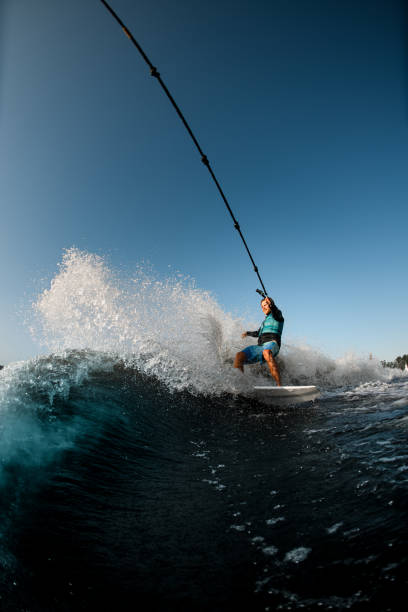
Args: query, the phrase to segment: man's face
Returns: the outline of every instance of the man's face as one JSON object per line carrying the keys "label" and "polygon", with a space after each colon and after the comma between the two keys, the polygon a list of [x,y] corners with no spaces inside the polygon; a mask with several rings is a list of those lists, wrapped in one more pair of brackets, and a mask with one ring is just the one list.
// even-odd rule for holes
{"label": "man's face", "polygon": [[261,307],[265,315],[269,314],[271,312],[271,308],[270,303],[268,299],[264,299],[261,303]]}

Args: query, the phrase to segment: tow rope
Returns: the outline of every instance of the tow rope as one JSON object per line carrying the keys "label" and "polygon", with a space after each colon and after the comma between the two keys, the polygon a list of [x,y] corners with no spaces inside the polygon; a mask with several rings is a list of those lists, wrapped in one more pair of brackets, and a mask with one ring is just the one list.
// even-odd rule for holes
{"label": "tow rope", "polygon": [[200,145],[197,140],[184,116],[162,79],[156,67],[151,62],[140,45],[120,18],[105,0],[101,0],[102,3],[121,27],[125,34],[137,49],[150,68],[151,75],[157,79],[168,98],[176,111],[189,134],[201,156],[201,161],[207,168],[217,188],[232,219],[235,228],[238,232],[253,266],[253,269],[257,276],[262,287],[263,291],[255,290],[265,297],[267,293],[259,272],[242,232],[239,224],[235,217],[224,193],[214,173],[207,157],[202,150]]}

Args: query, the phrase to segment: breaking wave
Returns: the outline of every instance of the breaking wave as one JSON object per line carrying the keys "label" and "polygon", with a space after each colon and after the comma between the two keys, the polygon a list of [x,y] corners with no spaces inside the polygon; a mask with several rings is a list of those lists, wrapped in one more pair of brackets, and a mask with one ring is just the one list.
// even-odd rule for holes
{"label": "breaking wave", "polygon": [[[57,274],[52,281],[50,288],[43,291],[34,304],[35,320],[31,326],[34,337],[49,351],[57,354],[70,349],[104,353],[142,372],[156,377],[171,390],[186,390],[198,394],[219,395],[225,393],[246,392],[267,375],[264,366],[247,367],[244,378],[231,368],[235,353],[248,345],[249,341],[241,339],[242,329],[255,328],[260,322],[248,322],[225,311],[209,292],[197,288],[191,279],[179,277],[161,279],[147,266],[140,266],[131,274],[121,274],[111,269],[102,257],[72,248],[65,252]],[[279,358],[282,371],[283,384],[317,384],[322,388],[341,387],[379,380],[386,382],[395,378],[397,371],[383,368],[379,361],[360,357],[351,354],[336,360],[307,345],[286,344],[285,337]]]}

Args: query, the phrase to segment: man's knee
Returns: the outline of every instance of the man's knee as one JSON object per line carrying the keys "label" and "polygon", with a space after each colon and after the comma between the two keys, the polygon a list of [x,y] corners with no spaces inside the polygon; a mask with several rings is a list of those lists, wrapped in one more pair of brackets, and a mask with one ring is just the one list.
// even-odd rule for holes
{"label": "man's knee", "polygon": [[265,360],[265,361],[270,362],[274,362],[274,358],[273,357],[272,352],[270,349],[266,349],[264,350],[263,351],[263,356]]}
{"label": "man's knee", "polygon": [[234,364],[234,367],[240,367],[244,364],[246,360],[246,356],[244,352],[241,351],[241,352],[236,353]]}

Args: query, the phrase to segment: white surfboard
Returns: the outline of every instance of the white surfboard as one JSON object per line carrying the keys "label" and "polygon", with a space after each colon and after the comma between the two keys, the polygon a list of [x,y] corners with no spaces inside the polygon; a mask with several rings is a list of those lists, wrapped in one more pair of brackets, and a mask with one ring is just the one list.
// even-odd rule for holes
{"label": "white surfboard", "polygon": [[312,385],[306,386],[283,386],[265,385],[260,386],[254,386],[253,388],[257,393],[275,398],[279,397],[283,397],[316,396],[319,392],[316,386]]}

